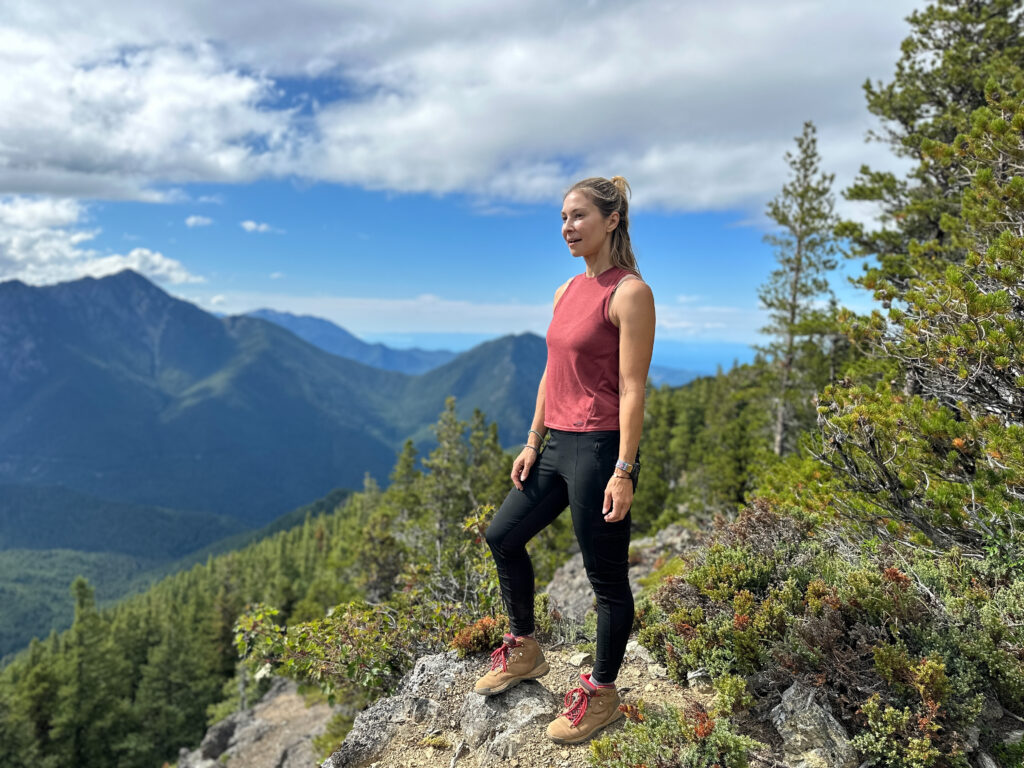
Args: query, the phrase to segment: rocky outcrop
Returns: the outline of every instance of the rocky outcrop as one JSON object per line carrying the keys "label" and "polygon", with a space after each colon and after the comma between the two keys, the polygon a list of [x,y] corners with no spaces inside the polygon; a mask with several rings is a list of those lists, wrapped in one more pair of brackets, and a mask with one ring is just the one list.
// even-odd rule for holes
{"label": "rocky outcrop", "polygon": [[[654,536],[634,541],[630,547],[630,583],[635,597],[642,589],[640,581],[669,559],[678,555],[695,545],[695,532],[678,525],[672,525],[660,531]],[[594,594],[584,568],[581,554],[576,553],[556,571],[546,590],[553,604],[563,617],[575,621],[582,621],[585,615],[593,606]]]}
{"label": "rocky outcrop", "polygon": [[[564,768],[588,768],[590,745],[556,745],[546,737],[546,725],[563,711],[565,693],[579,684],[580,667],[573,660],[579,649],[568,645],[543,649],[551,671],[536,681],[527,681],[498,696],[484,697],[473,692],[474,680],[487,669],[489,660],[484,653],[461,662],[452,652],[422,658],[400,685],[394,696],[381,700],[359,715],[342,747],[322,765],[326,768]],[[650,676],[650,654],[635,642],[630,643],[617,683],[627,703],[636,704],[639,698],[684,709],[695,701],[691,692],[667,679]],[[623,727],[624,719],[610,727],[610,733]]]}
{"label": "rocky outcrop", "polygon": [[783,740],[787,765],[791,768],[856,768],[859,762],[857,752],[850,743],[847,732],[830,711],[815,701],[815,690],[797,681],[782,694],[782,702],[772,710],[771,715],[773,724]]}
{"label": "rocky outcrop", "polygon": [[410,673],[405,677],[394,695],[381,699],[358,715],[341,748],[323,763],[323,768],[358,768],[370,764],[388,745],[404,725],[409,724],[453,726],[454,722],[449,714],[446,719],[443,704],[447,703],[457,680],[471,673],[477,665],[459,659],[453,651],[420,658]]}
{"label": "rocky outcrop", "polygon": [[268,691],[253,708],[234,713],[210,728],[196,751],[182,749],[176,768],[307,768],[316,762],[311,740],[323,731],[332,714],[332,709],[325,704],[307,706],[293,681],[276,679]]}
{"label": "rocky outcrop", "polygon": [[502,696],[483,697],[475,693],[467,693],[461,710],[460,719],[463,738],[467,746],[477,750],[477,760],[480,767],[496,766],[515,756],[529,739],[525,729],[534,724],[546,724],[557,716],[560,703],[553,694],[535,681],[526,681]]}

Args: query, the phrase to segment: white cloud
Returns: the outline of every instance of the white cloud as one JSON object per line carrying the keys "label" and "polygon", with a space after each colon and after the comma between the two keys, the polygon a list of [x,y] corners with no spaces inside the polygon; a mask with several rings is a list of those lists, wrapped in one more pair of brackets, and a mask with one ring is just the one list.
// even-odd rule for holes
{"label": "white cloud", "polygon": [[187,227],[192,228],[210,226],[214,221],[210,218],[198,215],[190,215],[184,220]]}
{"label": "white cloud", "polygon": [[269,279],[277,280],[285,278],[285,273],[281,272],[274,272],[269,275]]}
{"label": "white cloud", "polygon": [[250,220],[247,220],[240,222],[240,226],[247,232],[254,233],[279,233],[282,231],[272,227],[268,224],[264,222],[258,222]]}
{"label": "white cloud", "polygon": [[202,278],[192,274],[178,261],[146,248],[135,248],[126,254],[103,254],[86,246],[100,233],[97,229],[81,228],[86,216],[86,206],[74,200],[49,198],[0,197],[0,280],[18,279],[31,284],[43,284],[75,279],[85,276],[98,277],[131,268],[158,282],[176,284],[204,282]]}
{"label": "white cloud", "polygon": [[168,198],[168,185],[294,176],[388,190],[432,193],[465,192],[483,201],[481,211],[506,201],[551,199],[576,175],[623,173],[633,182],[637,204],[681,211],[742,206],[758,210],[786,175],[782,157],[806,118],[818,122],[824,164],[846,184],[862,162],[893,165],[886,148],[862,143],[869,121],[859,86],[867,77],[891,77],[907,15],[919,2],[864,3],[859,0],[729,0],[721,3],[644,1],[573,6],[530,0],[485,5],[467,0],[385,3],[256,0],[243,6],[184,1],[142,5],[121,0],[56,0],[44,4],[16,3],[6,10],[0,37],[0,179],[0,192],[159,200]]}

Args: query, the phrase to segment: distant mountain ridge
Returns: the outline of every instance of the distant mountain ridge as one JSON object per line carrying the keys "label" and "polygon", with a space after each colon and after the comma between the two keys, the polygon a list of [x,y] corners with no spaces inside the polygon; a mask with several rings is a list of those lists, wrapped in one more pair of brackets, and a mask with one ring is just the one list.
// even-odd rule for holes
{"label": "distant mountain ridge", "polygon": [[299,315],[267,309],[260,309],[246,314],[272,322],[290,331],[300,338],[330,353],[374,367],[413,375],[427,372],[456,358],[456,353],[446,350],[394,349],[382,344],[364,342],[343,328],[325,319],[307,315]]}
{"label": "distant mountain ridge", "polygon": [[[445,350],[424,350],[419,348],[395,349],[379,343],[368,344],[336,324],[323,318],[306,315],[301,316],[267,309],[260,309],[246,314],[273,322],[289,330],[299,337],[324,350],[374,367],[414,374],[429,371],[455,358],[458,354]],[[656,387],[666,385],[672,387],[682,386],[699,377],[708,375],[712,372],[677,368],[652,364],[649,373],[649,382]]]}
{"label": "distant mountain ridge", "polygon": [[498,423],[503,441],[514,442],[527,430],[545,357],[544,341],[530,333],[491,341],[417,377],[378,369],[325,352],[275,324],[248,315],[219,318],[171,296],[135,272],[128,270],[108,277],[37,287],[14,281],[0,283],[0,484],[64,487],[84,494],[129,503],[228,515],[255,527],[336,487],[360,487],[367,472],[384,481],[404,440],[410,436],[425,446],[447,395],[456,394],[461,417],[479,407]]}

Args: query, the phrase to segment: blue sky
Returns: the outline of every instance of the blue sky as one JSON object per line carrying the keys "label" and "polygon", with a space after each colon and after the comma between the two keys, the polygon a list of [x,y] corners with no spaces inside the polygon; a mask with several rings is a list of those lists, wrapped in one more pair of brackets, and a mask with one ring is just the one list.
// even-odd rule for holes
{"label": "blue sky", "polygon": [[[642,272],[655,291],[659,318],[655,363],[702,370],[748,357],[762,322],[756,291],[773,266],[762,210],[787,177],[783,157],[806,118],[816,120],[824,169],[835,173],[837,194],[861,165],[897,167],[885,146],[863,142],[871,123],[859,84],[891,75],[912,3],[729,0],[721,3],[473,3],[463,0],[429,3],[300,2],[283,7],[260,1],[241,8],[215,8],[201,2],[108,2],[15,3],[0,24],[0,60],[11,74],[0,87],[0,278],[44,284],[134,267],[170,292],[214,312],[237,313],[262,307],[326,317],[369,341],[459,349],[504,333],[544,332],[554,287],[579,270],[559,237],[560,192],[584,175],[625,175],[634,186],[631,232]],[[836,276],[840,300],[863,309],[869,301]],[[841,213],[868,219],[872,213],[840,202]]]}

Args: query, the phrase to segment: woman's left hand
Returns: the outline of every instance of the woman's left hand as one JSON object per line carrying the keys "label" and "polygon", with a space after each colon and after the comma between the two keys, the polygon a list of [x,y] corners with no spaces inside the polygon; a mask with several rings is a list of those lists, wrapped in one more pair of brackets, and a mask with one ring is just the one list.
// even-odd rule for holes
{"label": "woman's left hand", "polygon": [[605,522],[617,522],[623,519],[630,509],[633,498],[633,486],[631,478],[625,477],[620,477],[613,475],[608,482],[604,495],[603,513]]}

